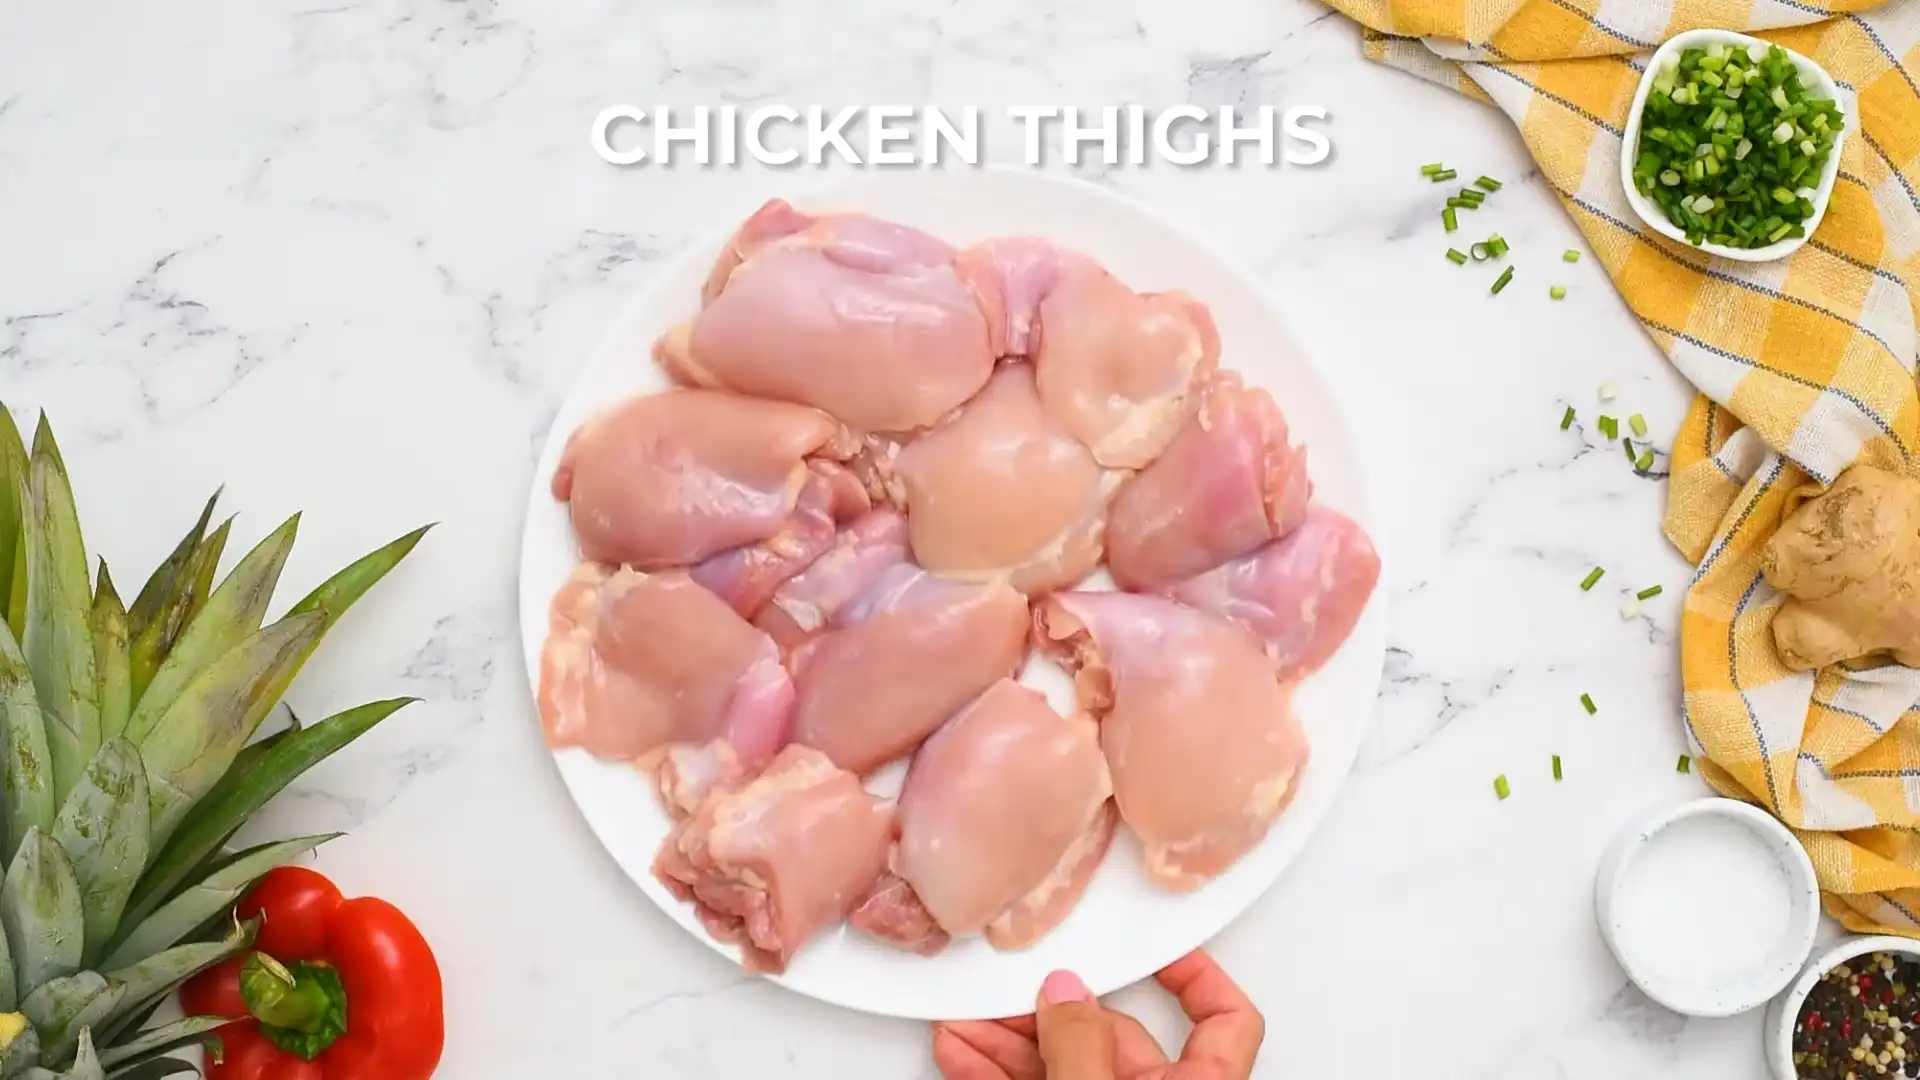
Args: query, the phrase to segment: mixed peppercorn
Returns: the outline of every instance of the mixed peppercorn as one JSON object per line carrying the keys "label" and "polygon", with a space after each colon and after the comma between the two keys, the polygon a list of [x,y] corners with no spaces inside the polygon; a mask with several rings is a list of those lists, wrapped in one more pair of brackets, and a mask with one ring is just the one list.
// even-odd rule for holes
{"label": "mixed peppercorn", "polygon": [[1824,975],[1812,988],[1797,1018],[1793,1040],[1793,1062],[1802,1080],[1866,1080],[1883,1077],[1920,1077],[1920,963],[1905,955],[1876,952],[1841,964]]}

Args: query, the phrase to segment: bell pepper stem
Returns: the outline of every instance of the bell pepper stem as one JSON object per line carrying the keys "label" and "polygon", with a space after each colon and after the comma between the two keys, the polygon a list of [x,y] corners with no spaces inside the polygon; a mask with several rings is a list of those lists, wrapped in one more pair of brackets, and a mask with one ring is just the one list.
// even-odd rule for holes
{"label": "bell pepper stem", "polygon": [[328,1008],[327,992],[312,979],[302,981],[277,960],[262,952],[253,952],[243,966],[240,977],[242,995],[250,1013],[262,1023],[276,1027],[311,1033],[317,1029]]}

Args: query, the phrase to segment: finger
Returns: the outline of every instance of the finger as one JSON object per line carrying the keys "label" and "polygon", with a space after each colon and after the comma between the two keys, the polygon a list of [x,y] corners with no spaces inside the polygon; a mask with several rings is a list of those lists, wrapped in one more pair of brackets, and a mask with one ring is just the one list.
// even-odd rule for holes
{"label": "finger", "polygon": [[992,1021],[945,1022],[941,1028],[967,1044],[1000,1068],[1014,1080],[1042,1080],[1045,1074],[1038,1048],[1033,1040]]}
{"label": "finger", "polygon": [[1031,1040],[1037,1039],[1037,1030],[1035,1015],[1029,1014],[1024,1016],[1005,1018],[993,1022],[1006,1028]]}
{"label": "finger", "polygon": [[1115,1074],[1120,1077],[1130,1077],[1160,1068],[1168,1063],[1168,1058],[1158,1042],[1139,1021],[1129,1015],[1107,1009],[1107,1018],[1113,1033],[1115,1049]]}
{"label": "finger", "polygon": [[1007,1073],[976,1049],[948,1030],[936,1028],[932,1042],[932,1054],[935,1065],[945,1080],[1012,1080]]}
{"label": "finger", "polygon": [[1045,1066],[1047,1080],[1114,1080],[1114,1035],[1105,1012],[1079,977],[1068,972],[1056,971],[1045,979],[1036,1013],[1036,1022],[1039,1050]]}
{"label": "finger", "polygon": [[1220,966],[1201,950],[1196,950],[1156,974],[1156,980],[1176,998],[1194,1025],[1180,1059],[1186,1063],[1208,1063],[1224,1067],[1229,1076],[1248,1077],[1264,1037],[1264,1022],[1257,1008]]}

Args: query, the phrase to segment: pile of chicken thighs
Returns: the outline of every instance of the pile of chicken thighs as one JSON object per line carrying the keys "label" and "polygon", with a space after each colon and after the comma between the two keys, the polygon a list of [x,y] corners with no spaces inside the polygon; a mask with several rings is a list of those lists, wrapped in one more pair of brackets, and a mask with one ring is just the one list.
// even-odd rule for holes
{"label": "pile of chicken thighs", "polygon": [[[638,766],[655,779],[673,825],[654,872],[755,970],[781,971],[811,939],[843,922],[892,946],[928,955],[975,934],[1001,950],[1026,948],[1057,926],[1077,903],[1121,824],[1139,837],[1149,879],[1170,890],[1198,889],[1259,843],[1297,790],[1309,750],[1291,696],[1349,635],[1376,584],[1380,560],[1359,525],[1313,502],[1304,448],[1292,446],[1280,407],[1218,364],[1221,344],[1206,306],[1180,292],[1137,293],[1089,258],[1033,238],[1003,238],[960,250],[912,228],[857,214],[810,216],[774,200],[743,223],[706,279],[699,313],[655,343],[655,357],[679,387],[612,406],[571,433],[552,490],[568,507],[585,561],[553,600],[538,697],[548,742]],[[1033,649],[1073,673],[1080,711],[1065,717],[1015,678]],[[869,793],[867,777],[898,759],[911,760],[897,800]],[[1083,587],[1103,564],[1121,592]]]}

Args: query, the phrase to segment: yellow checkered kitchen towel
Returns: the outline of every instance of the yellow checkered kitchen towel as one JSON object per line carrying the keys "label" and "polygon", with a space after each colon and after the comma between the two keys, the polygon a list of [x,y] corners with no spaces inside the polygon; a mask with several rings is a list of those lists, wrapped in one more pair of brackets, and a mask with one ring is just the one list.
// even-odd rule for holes
{"label": "yellow checkered kitchen towel", "polygon": [[[1714,788],[1766,807],[1797,831],[1813,858],[1830,912],[1854,929],[1920,934],[1920,672],[1897,666],[1792,674],[1776,658],[1768,625],[1780,601],[1759,576],[1761,548],[1786,514],[1856,461],[1920,475],[1920,405],[1915,391],[1916,317],[1920,291],[1920,0],[1818,4],[1794,0],[1330,0],[1361,25],[1367,56],[1492,103],[1515,121],[1541,170],[1651,336],[1700,391],[1672,449],[1666,534],[1698,569],[1685,601],[1681,636],[1686,734]],[[1650,231],[1628,208],[1618,179],[1623,127],[1647,56],[1671,35],[1701,26],[1747,30],[1816,59],[1851,96],[1853,117],[1830,210],[1809,243],[1785,261],[1754,265],[1712,259]]]}

